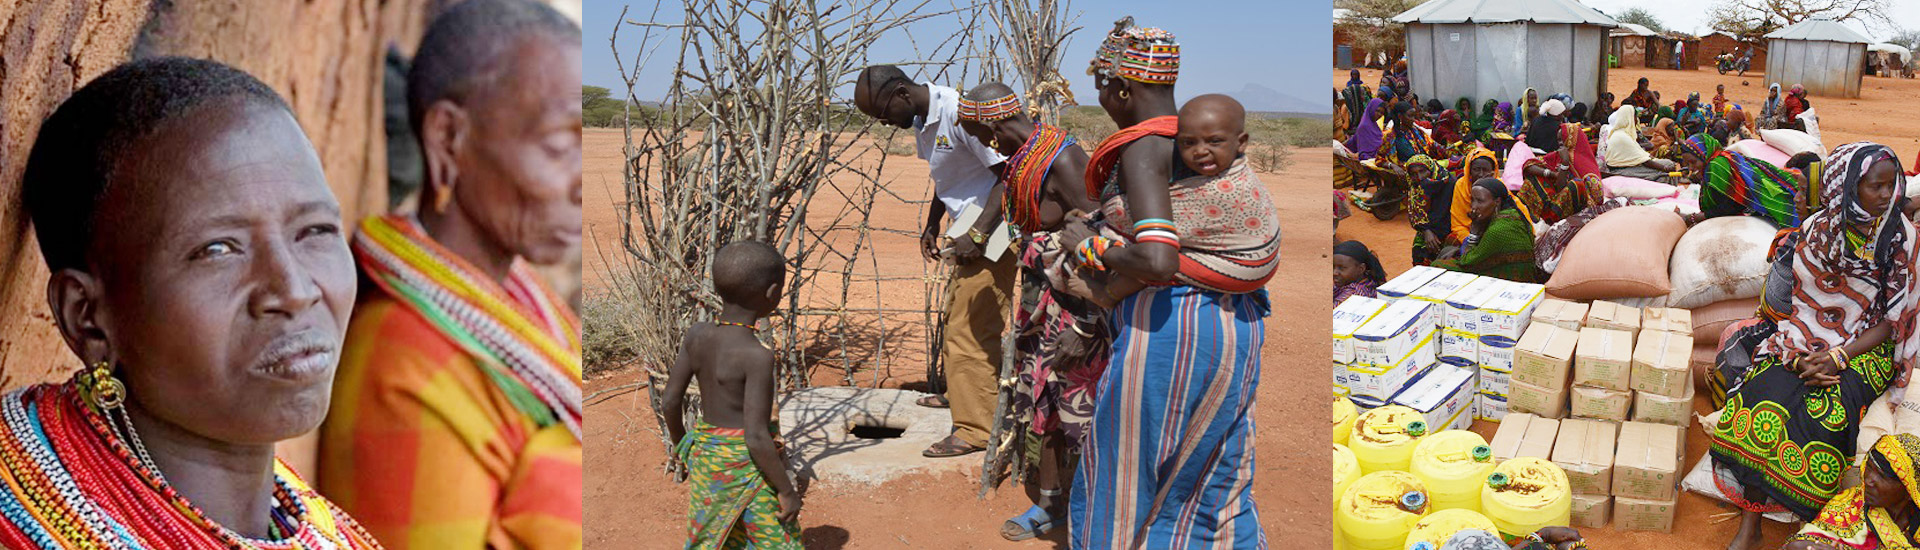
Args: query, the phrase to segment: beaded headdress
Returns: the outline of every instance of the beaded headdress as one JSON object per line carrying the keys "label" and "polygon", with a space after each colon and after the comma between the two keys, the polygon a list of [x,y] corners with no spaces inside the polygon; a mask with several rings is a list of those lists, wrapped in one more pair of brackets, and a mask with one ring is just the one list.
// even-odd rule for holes
{"label": "beaded headdress", "polygon": [[1106,37],[1089,66],[1088,74],[1105,77],[1118,76],[1149,84],[1172,84],[1177,79],[1180,47],[1172,33],[1158,28],[1133,26],[1130,15],[1116,22],[1115,30]]}
{"label": "beaded headdress", "polygon": [[973,101],[963,96],[958,99],[958,116],[961,120],[987,123],[1002,120],[1013,116],[1020,111],[1021,105],[1019,97],[1014,93],[997,98],[980,101]]}

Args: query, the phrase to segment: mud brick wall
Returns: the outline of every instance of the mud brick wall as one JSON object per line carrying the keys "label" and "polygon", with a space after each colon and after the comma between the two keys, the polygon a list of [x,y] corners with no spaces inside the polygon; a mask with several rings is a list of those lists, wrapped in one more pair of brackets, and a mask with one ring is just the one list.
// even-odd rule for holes
{"label": "mud brick wall", "polygon": [[385,48],[390,42],[410,57],[431,14],[450,2],[443,0],[320,0],[259,2],[239,0],[0,0],[0,109],[4,140],[0,145],[0,390],[64,378],[77,364],[57,333],[46,308],[44,284],[47,274],[19,200],[23,164],[42,119],[75,89],[117,64],[136,56],[181,55],[216,59],[252,73],[284,95],[318,151],[329,181],[349,220],[386,210],[386,173],[381,70]]}

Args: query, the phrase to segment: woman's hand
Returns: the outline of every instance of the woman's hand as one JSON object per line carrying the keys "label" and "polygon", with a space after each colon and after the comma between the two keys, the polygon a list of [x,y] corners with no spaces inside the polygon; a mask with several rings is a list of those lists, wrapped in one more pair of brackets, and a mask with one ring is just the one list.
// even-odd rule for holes
{"label": "woman's hand", "polygon": [[1831,355],[1796,350],[1789,353],[1789,360],[1795,366],[1794,370],[1806,386],[1821,388],[1837,385],[1839,381],[1839,365],[1835,364]]}

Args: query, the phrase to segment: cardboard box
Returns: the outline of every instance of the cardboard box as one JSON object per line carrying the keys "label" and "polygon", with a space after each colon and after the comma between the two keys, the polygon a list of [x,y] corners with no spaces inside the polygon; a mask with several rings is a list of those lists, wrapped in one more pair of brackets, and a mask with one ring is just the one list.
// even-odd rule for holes
{"label": "cardboard box", "polygon": [[1568,477],[1571,489],[1575,494],[1596,495],[1611,495],[1611,476],[1615,451],[1616,424],[1592,420],[1569,419],[1561,422],[1552,453],[1552,462],[1561,467]]}
{"label": "cardboard box", "polygon": [[1505,396],[1510,393],[1512,375],[1510,371],[1505,371],[1482,365],[1479,369],[1479,387],[1477,391]]}
{"label": "cardboard box", "polygon": [[1413,381],[1389,402],[1409,407],[1421,413],[1427,422],[1431,433],[1449,429],[1464,429],[1470,427],[1473,416],[1471,411],[1476,383],[1476,369],[1464,368],[1441,364],[1430,369],[1419,378]]}
{"label": "cardboard box", "polygon": [[1448,271],[1430,266],[1415,266],[1377,287],[1376,292],[1380,298],[1390,301],[1404,298],[1409,294],[1423,286],[1436,277]]}
{"label": "cardboard box", "polygon": [[1572,496],[1571,522],[1575,528],[1605,528],[1609,522],[1613,505],[1613,497],[1602,495],[1586,495],[1576,494]]}
{"label": "cardboard box", "polygon": [[1336,392],[1346,391],[1349,385],[1349,378],[1348,365],[1334,361],[1333,366],[1333,384]]}
{"label": "cardboard box", "polygon": [[1690,394],[1693,387],[1690,360],[1692,352],[1693,340],[1690,335],[1643,328],[1636,343],[1632,359],[1631,389],[1675,398]]}
{"label": "cardboard box", "polygon": [[1508,401],[1504,394],[1496,394],[1482,391],[1478,393],[1476,397],[1475,419],[1496,422],[1502,422],[1508,417],[1509,411]]}
{"label": "cardboard box", "polygon": [[[1677,494],[1677,486],[1682,473],[1680,469],[1684,432],[1677,426],[1639,422],[1626,422],[1621,425],[1614,464],[1613,496],[1671,503]],[[1622,516],[1616,507],[1616,518]]]}
{"label": "cardboard box", "polygon": [[1500,281],[1499,293],[1484,300],[1480,310],[1479,334],[1485,337],[1497,336],[1517,341],[1528,327],[1533,314],[1544,295],[1544,285],[1506,281]]}
{"label": "cardboard box", "polygon": [[1388,301],[1369,297],[1355,296],[1349,298],[1334,309],[1332,316],[1333,362],[1345,364],[1354,362],[1355,341],[1352,334],[1390,304]]}
{"label": "cardboard box", "polygon": [[[1435,307],[1431,304],[1414,300],[1399,300],[1391,303],[1353,332],[1354,347],[1352,364],[1381,366],[1400,363],[1426,341],[1433,339],[1433,334],[1438,330],[1426,319]],[[1437,348],[1428,353],[1437,353]]]}
{"label": "cardboard box", "polygon": [[1354,395],[1371,397],[1383,400],[1389,399],[1420,374],[1438,362],[1435,353],[1438,344],[1432,336],[1436,333],[1430,330],[1426,339],[1422,340],[1412,353],[1407,354],[1399,362],[1390,365],[1356,364],[1348,365],[1348,386]]}
{"label": "cardboard box", "polygon": [[1513,376],[1514,380],[1540,387],[1565,387],[1570,379],[1572,364],[1580,333],[1545,324],[1533,324],[1515,346]]}
{"label": "cardboard box", "polygon": [[1462,332],[1451,329],[1440,329],[1440,345],[1438,356],[1441,361],[1456,366],[1472,366],[1478,364],[1480,349],[1480,338],[1476,335]]}
{"label": "cardboard box", "polygon": [[1614,513],[1615,529],[1626,531],[1647,531],[1670,532],[1677,507],[1677,496],[1664,499],[1644,499],[1620,496],[1615,497]]}
{"label": "cardboard box", "polygon": [[1567,416],[1568,388],[1564,386],[1547,388],[1536,386],[1515,380],[1510,383],[1508,398],[1510,409],[1516,412],[1525,412],[1547,418],[1561,418]]}
{"label": "cardboard box", "polygon": [[1494,368],[1505,371],[1512,371],[1516,358],[1517,341],[1496,335],[1497,336],[1480,336],[1479,341],[1479,354],[1476,362],[1482,366]]}
{"label": "cardboard box", "polygon": [[1588,328],[1599,328],[1624,331],[1630,333],[1636,333],[1641,328],[1640,317],[1640,309],[1607,301],[1594,301],[1590,306],[1584,326]]}
{"label": "cardboard box", "polygon": [[1570,408],[1572,416],[1581,418],[1621,422],[1628,420],[1633,401],[1633,392],[1613,390],[1579,385],[1574,385],[1570,392]]}
{"label": "cardboard box", "polygon": [[1531,456],[1543,459],[1549,459],[1552,446],[1557,435],[1559,422],[1553,419],[1541,418],[1531,414],[1515,412],[1510,414],[1502,421],[1489,445],[1492,449],[1496,462],[1523,456]]}
{"label": "cardboard box", "polygon": [[1584,303],[1549,298],[1543,300],[1536,309],[1532,319],[1533,323],[1545,323],[1576,332],[1582,327],[1588,312],[1589,306]]}
{"label": "cardboard box", "polygon": [[1666,424],[1679,427],[1683,430],[1690,426],[1693,410],[1693,402],[1695,394],[1693,386],[1689,383],[1685,397],[1669,397],[1647,392],[1636,392],[1632,420],[1638,422]]}
{"label": "cardboard box", "polygon": [[1442,324],[1444,328],[1466,333],[1480,334],[1480,310],[1484,303],[1498,294],[1502,280],[1490,277],[1479,277],[1468,283],[1445,300]]}
{"label": "cardboard box", "polygon": [[1673,308],[1644,308],[1641,314],[1640,330],[1656,330],[1691,336],[1693,327],[1690,310]]}
{"label": "cardboard box", "polygon": [[1632,333],[1618,330],[1590,327],[1580,330],[1578,343],[1574,353],[1574,384],[1624,391],[1630,389],[1631,365],[1633,338]]}

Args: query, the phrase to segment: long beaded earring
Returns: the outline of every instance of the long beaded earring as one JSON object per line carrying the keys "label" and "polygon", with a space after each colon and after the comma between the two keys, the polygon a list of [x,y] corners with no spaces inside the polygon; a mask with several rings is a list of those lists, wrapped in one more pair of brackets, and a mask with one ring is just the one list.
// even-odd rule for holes
{"label": "long beaded earring", "polygon": [[134,452],[141,464],[156,476],[161,474],[135,430],[129,414],[124,406],[126,395],[125,386],[114,375],[111,362],[101,361],[83,373],[82,385],[85,389],[87,401],[107,419],[109,425]]}

